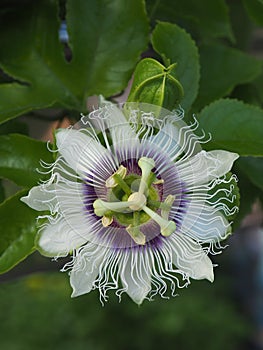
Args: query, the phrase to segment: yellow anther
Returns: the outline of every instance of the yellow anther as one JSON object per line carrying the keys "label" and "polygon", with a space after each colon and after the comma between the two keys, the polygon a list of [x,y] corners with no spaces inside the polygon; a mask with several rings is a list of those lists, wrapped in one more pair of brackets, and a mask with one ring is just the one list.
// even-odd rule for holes
{"label": "yellow anther", "polygon": [[164,219],[168,220],[170,211],[171,211],[171,208],[175,199],[175,196],[173,195],[168,195],[165,200],[161,205],[161,215]]}
{"label": "yellow anther", "polygon": [[165,180],[156,178],[152,183],[155,185],[162,184],[165,182],[163,181]]}
{"label": "yellow anther", "polygon": [[127,173],[127,168],[126,168],[122,165],[121,164],[117,171],[108,178],[105,183],[107,188],[113,188],[117,186],[118,184],[118,183],[114,177],[115,175],[119,175],[121,179],[124,179]]}
{"label": "yellow anther", "polygon": [[134,227],[130,225],[126,228],[126,230],[134,241],[137,244],[141,245],[145,245],[146,241],[146,237],[140,230],[138,226]]}
{"label": "yellow anther", "polygon": [[113,217],[111,216],[103,216],[102,219],[102,223],[103,227],[107,227],[110,226],[113,221]]}

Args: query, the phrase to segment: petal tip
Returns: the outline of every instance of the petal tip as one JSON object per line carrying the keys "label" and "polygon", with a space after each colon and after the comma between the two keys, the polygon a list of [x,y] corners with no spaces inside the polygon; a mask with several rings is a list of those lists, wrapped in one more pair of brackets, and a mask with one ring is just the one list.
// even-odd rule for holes
{"label": "petal tip", "polygon": [[85,293],[82,293],[74,289],[73,290],[71,294],[71,298],[75,298],[84,294]]}
{"label": "petal tip", "polygon": [[20,198],[20,202],[21,201],[26,204],[28,205],[28,195],[26,196],[24,196]]}
{"label": "petal tip", "polygon": [[214,282],[214,273],[212,268],[211,271],[210,270],[206,277],[207,280],[212,283]]}

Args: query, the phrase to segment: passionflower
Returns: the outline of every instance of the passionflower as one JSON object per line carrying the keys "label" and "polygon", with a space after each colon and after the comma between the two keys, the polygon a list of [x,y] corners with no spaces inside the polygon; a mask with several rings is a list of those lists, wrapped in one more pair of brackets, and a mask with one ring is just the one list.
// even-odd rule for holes
{"label": "passionflower", "polygon": [[123,109],[107,102],[103,106],[93,111],[87,116],[82,116],[81,121],[71,128],[56,130],[56,159],[53,164],[44,166],[50,174],[49,180],[31,189],[28,195],[20,199],[35,210],[45,211],[39,218],[40,226],[36,243],[39,250],[43,255],[57,258],[71,255],[71,259],[62,270],[69,271],[73,297],[89,292],[98,287],[101,301],[107,300],[109,290],[114,289],[120,298],[124,291],[139,305],[146,298],[150,299],[158,293],[162,296],[175,295],[177,288],[188,285],[191,279],[201,279],[214,280],[213,265],[207,254],[215,252],[215,247],[220,248],[220,243],[230,233],[230,223],[226,218],[238,209],[233,203],[234,199],[233,186],[228,185],[237,179],[233,175],[227,176],[234,162],[238,158],[237,154],[221,150],[205,151],[200,147],[204,140],[204,135],[198,137],[193,132],[197,126],[197,120],[190,127],[182,121],[183,114],[181,110],[173,112],[148,104],[126,104]]}

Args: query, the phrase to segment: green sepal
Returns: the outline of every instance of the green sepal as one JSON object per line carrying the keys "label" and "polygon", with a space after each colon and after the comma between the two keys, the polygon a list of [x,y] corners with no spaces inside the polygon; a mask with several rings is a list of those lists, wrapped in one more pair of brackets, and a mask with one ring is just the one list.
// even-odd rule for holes
{"label": "green sepal", "polygon": [[127,102],[135,102],[152,104],[172,110],[178,106],[183,98],[184,92],[183,88],[180,82],[174,77],[176,69],[176,63],[169,65],[167,68],[157,61],[151,58],[146,58],[139,62],[135,70],[133,83],[131,89]]}

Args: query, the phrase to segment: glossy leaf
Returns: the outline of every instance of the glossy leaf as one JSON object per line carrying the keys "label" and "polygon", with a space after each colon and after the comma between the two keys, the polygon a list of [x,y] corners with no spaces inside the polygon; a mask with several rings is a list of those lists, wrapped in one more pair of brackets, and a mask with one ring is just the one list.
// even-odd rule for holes
{"label": "glossy leaf", "polygon": [[0,203],[4,201],[5,197],[5,191],[3,185],[2,180],[0,180]]}
{"label": "glossy leaf", "polygon": [[172,1],[168,0],[146,0],[149,14],[152,20],[163,20],[171,22],[178,23],[182,26],[201,37],[203,36],[216,38],[221,37],[225,37],[233,41],[234,39],[230,21],[228,12],[228,8],[224,0],[204,0],[200,1],[190,0],[185,1],[183,0]]}
{"label": "glossy leaf", "polygon": [[184,90],[184,97],[181,103],[182,107],[188,110],[196,97],[198,91],[199,75],[199,60],[198,51],[195,43],[186,31],[174,24],[159,22],[155,28],[152,35],[152,42],[154,50],[161,56],[166,66],[168,66],[173,63],[177,63],[176,70],[176,77],[182,85]]}
{"label": "glossy leaf", "polygon": [[244,156],[263,156],[263,112],[260,108],[235,100],[227,99],[223,99],[215,102],[206,107],[200,112],[199,117],[200,128],[204,130],[206,134],[211,133],[211,141],[203,145],[203,147],[210,150],[213,149],[224,149],[238,153]]}
{"label": "glossy leaf", "polygon": [[39,181],[41,179],[45,178],[45,175],[39,173],[37,169],[41,169],[40,160],[49,163],[53,162],[52,154],[48,151],[46,143],[32,139],[23,135],[15,134],[10,134],[12,135],[0,136],[0,177],[10,179],[18,185],[20,186],[29,187],[36,185]]}
{"label": "glossy leaf", "polygon": [[0,85],[0,123],[30,110],[48,107],[54,105],[80,111],[86,111],[86,96],[98,93],[106,96],[118,93],[126,86],[141,53],[146,48],[148,37],[148,24],[142,0],[116,1],[110,2],[106,0],[67,0],[67,14],[68,28],[73,56],[71,62],[66,62],[64,55],[64,49],[59,40],[60,21],[58,17],[58,1],[50,0],[39,0],[21,8],[18,12],[15,7],[0,17],[0,38],[1,44],[5,49],[0,51],[0,67],[15,80]]}
{"label": "glossy leaf", "polygon": [[236,49],[217,44],[210,44],[208,45],[204,45],[200,47],[200,52],[201,74],[199,93],[194,105],[195,112],[196,111],[214,100],[225,96],[231,93],[231,92],[236,85],[250,82],[262,73],[262,62],[253,57],[246,54]]}
{"label": "glossy leaf", "polygon": [[136,63],[139,60],[141,52],[147,48],[148,36],[149,29],[143,0],[130,0],[126,1],[118,0],[113,1],[103,0],[67,0],[67,17],[68,29],[73,58],[70,64],[72,76],[77,82],[76,86],[79,92],[83,94],[83,90],[89,95],[98,94],[109,96],[118,93],[126,87]]}
{"label": "glossy leaf", "polygon": [[263,157],[242,157],[238,160],[237,165],[237,167],[247,176],[254,185],[258,187],[263,191]]}
{"label": "glossy leaf", "polygon": [[38,213],[30,208],[20,201],[20,197],[26,193],[24,192],[20,192],[0,204],[0,225],[1,229],[0,234],[0,273],[3,273],[11,269],[35,250],[34,242],[36,231],[36,218]]}
{"label": "glossy leaf", "polygon": [[148,103],[163,107],[171,110],[176,108],[181,101],[184,92],[180,82],[172,76],[176,74],[176,63],[166,68],[157,61],[150,58],[146,58],[139,62],[134,73],[134,77],[133,82],[128,100],[128,102],[139,102]]}
{"label": "glossy leaf", "polygon": [[263,71],[262,73],[258,78],[253,81],[253,85],[255,88],[257,92],[258,99],[260,100],[261,104],[262,107],[263,105]]}
{"label": "glossy leaf", "polygon": [[0,65],[7,74],[16,79],[16,83],[0,84],[0,123],[22,113],[24,113],[32,109],[48,107],[58,101],[62,104],[72,107],[77,107],[80,103],[74,95],[67,85],[68,81],[67,66],[66,62],[63,56],[63,49],[58,38],[59,22],[57,16],[57,6],[55,1],[49,0],[47,1],[42,0],[23,7],[18,11],[14,8],[0,18],[0,37],[1,45],[6,49],[0,51]]}
{"label": "glossy leaf", "polygon": [[262,26],[263,24],[263,1],[261,0],[243,0],[243,3],[250,17],[257,25]]}

